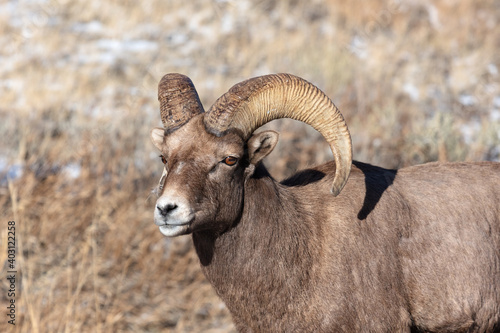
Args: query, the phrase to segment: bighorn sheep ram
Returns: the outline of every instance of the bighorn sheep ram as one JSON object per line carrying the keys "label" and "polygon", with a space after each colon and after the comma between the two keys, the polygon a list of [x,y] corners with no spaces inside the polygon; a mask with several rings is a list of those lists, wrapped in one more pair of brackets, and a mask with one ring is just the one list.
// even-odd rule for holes
{"label": "bighorn sheep ram", "polygon": [[[253,78],[235,85],[205,113],[191,79],[179,74],[166,74],[158,85],[161,116],[164,127],[151,130],[152,142],[160,150],[165,169],[159,185],[154,219],[163,236],[191,235],[204,273],[228,307],[240,332],[500,332],[500,163],[432,163],[395,170],[391,170],[352,161],[351,139],[343,117],[329,98],[311,83],[290,74],[277,74]],[[253,132],[262,125],[277,118],[290,118],[307,123],[319,131],[331,146],[335,161],[299,173],[281,182],[274,180],[260,161],[274,149],[279,135],[273,131]]]}

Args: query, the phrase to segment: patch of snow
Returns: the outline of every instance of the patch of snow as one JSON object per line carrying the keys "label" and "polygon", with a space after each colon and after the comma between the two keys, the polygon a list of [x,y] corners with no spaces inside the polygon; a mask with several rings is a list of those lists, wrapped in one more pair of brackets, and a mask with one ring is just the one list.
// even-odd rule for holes
{"label": "patch of snow", "polygon": [[23,175],[23,171],[24,171],[23,165],[19,164],[15,164],[10,167],[9,168],[7,172],[7,178],[14,180],[19,178]]}
{"label": "patch of snow", "polygon": [[434,29],[440,29],[441,25],[439,18],[439,14],[438,10],[433,4],[429,3],[427,3],[426,9],[427,9],[429,20]]}
{"label": "patch of snow", "polygon": [[188,37],[187,34],[181,33],[171,33],[167,38],[169,43],[173,46],[178,46],[183,44],[187,42],[188,41]]}
{"label": "patch of snow", "polygon": [[466,106],[470,106],[475,105],[477,101],[475,97],[471,95],[465,94],[463,94],[459,96],[459,101],[462,105]]}
{"label": "patch of snow", "polygon": [[500,96],[498,96],[494,98],[493,101],[493,106],[497,108],[500,108]]}
{"label": "patch of snow", "polygon": [[16,164],[10,164],[8,163],[8,159],[4,157],[0,157],[0,174],[4,175],[0,179],[0,185],[5,186],[9,180],[15,180],[21,177],[22,177],[24,170],[24,166],[23,165],[18,163]]}
{"label": "patch of snow", "polygon": [[0,80],[0,87],[4,89],[8,89],[17,91],[21,91],[24,84],[24,82],[19,79],[7,79],[3,80]]}
{"label": "patch of snow", "polygon": [[133,40],[129,41],[126,41],[124,47],[126,51],[139,53],[140,52],[156,51],[158,48],[158,43],[156,42],[151,41],[147,40]]}
{"label": "patch of snow", "polygon": [[136,53],[141,52],[154,51],[158,49],[158,43],[147,40],[128,40],[106,39],[101,39],[96,42],[97,47],[101,49],[118,53],[127,52],[134,52]]}
{"label": "patch of snow", "polygon": [[62,168],[62,173],[67,177],[71,179],[75,179],[80,177],[81,173],[81,165],[78,163],[70,163],[68,164]]}
{"label": "patch of snow", "polygon": [[491,75],[496,76],[498,75],[499,71],[496,65],[491,63],[487,67],[488,71]]}
{"label": "patch of snow", "polygon": [[481,130],[481,126],[480,122],[476,121],[471,122],[460,125],[460,132],[461,132],[464,139],[465,143],[469,145],[473,143],[476,139],[477,135]]}
{"label": "patch of snow", "polygon": [[412,101],[416,101],[419,100],[420,94],[419,89],[412,83],[411,83],[408,82],[403,85],[403,91],[409,96]]}
{"label": "patch of snow", "polygon": [[23,26],[24,24],[25,18],[23,21],[23,17],[21,14],[23,11],[19,2],[15,1],[8,1],[0,6],[0,13],[1,13],[7,17],[8,17],[8,21],[10,26],[15,28],[19,28]]}
{"label": "patch of snow", "polygon": [[112,52],[92,52],[94,53],[86,54],[78,54],[77,57],[77,62],[80,64],[101,64],[110,65],[115,64],[119,55],[119,54]]}
{"label": "patch of snow", "polygon": [[493,109],[490,114],[490,120],[493,122],[500,122],[500,109]]}
{"label": "patch of snow", "polygon": [[94,20],[87,23],[77,23],[72,26],[72,30],[76,32],[82,33],[93,34],[98,34],[103,32],[104,31],[103,26],[101,22],[96,20]]}
{"label": "patch of snow", "polygon": [[224,34],[229,34],[234,30],[235,24],[234,16],[232,15],[225,15],[222,17],[221,24],[221,32]]}
{"label": "patch of snow", "polygon": [[365,41],[360,37],[359,36],[355,36],[352,40],[349,46],[349,50],[360,59],[366,59],[368,56],[367,46]]}

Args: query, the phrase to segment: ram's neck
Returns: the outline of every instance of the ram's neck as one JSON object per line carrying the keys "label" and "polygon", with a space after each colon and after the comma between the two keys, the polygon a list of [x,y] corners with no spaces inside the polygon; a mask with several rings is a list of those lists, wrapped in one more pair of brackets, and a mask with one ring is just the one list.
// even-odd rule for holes
{"label": "ram's neck", "polygon": [[[282,186],[269,177],[248,180],[245,189],[245,200],[241,220],[229,231],[218,237],[197,233],[193,235],[194,243],[202,264],[202,269],[220,296],[232,311],[236,322],[243,315],[245,321],[258,322],[264,318],[279,318],[288,317],[286,302],[306,302],[315,255],[321,242],[314,241],[320,234],[319,226],[315,224],[311,214],[300,200],[296,189],[292,191],[286,187]],[[263,311],[262,304],[266,304],[266,315],[259,318],[252,318]],[[274,310],[275,316],[271,315]]]}

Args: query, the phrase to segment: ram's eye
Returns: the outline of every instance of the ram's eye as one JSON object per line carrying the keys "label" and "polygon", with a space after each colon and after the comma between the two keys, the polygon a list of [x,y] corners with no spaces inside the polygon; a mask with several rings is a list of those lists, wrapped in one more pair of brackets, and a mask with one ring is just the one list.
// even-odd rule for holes
{"label": "ram's eye", "polygon": [[159,156],[163,164],[167,164],[167,162],[166,158],[162,155]]}
{"label": "ram's eye", "polygon": [[231,156],[226,157],[223,161],[226,165],[232,166],[236,164],[238,160],[238,158]]}

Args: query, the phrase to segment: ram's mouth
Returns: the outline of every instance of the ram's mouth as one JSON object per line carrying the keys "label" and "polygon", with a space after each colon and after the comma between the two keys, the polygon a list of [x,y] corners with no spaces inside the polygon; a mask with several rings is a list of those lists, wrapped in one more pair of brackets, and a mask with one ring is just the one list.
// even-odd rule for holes
{"label": "ram's mouth", "polygon": [[172,211],[174,212],[162,212],[157,207],[155,210],[155,214],[154,223],[158,226],[161,233],[165,236],[169,237],[173,237],[182,235],[187,234],[191,232],[191,227],[192,223],[195,219],[195,214],[189,209],[183,209],[177,208]]}
{"label": "ram's mouth", "polygon": [[169,237],[173,237],[183,235],[189,233],[189,230],[190,222],[183,224],[167,224],[159,226],[159,229],[161,233],[165,236]]}

